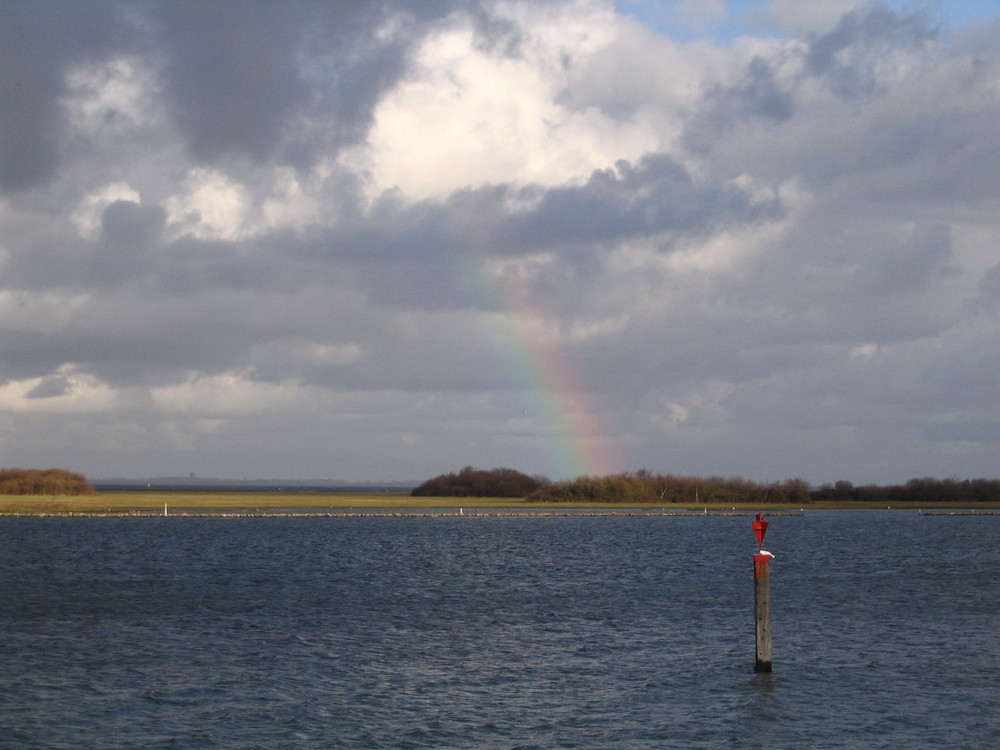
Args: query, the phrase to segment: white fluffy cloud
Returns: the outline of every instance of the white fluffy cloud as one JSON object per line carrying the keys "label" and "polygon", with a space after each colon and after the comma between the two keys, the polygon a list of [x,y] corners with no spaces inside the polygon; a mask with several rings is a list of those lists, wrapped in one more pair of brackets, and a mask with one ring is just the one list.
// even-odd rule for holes
{"label": "white fluffy cloud", "polygon": [[[476,30],[461,15],[427,36],[415,54],[408,76],[379,102],[366,144],[359,149],[372,177],[374,193],[399,187],[410,200],[445,197],[455,190],[497,183],[556,185],[579,179],[619,159],[636,159],[659,146],[657,134],[648,124],[615,121],[596,106],[580,106],[563,99],[569,95],[574,72],[615,43],[616,25],[608,11],[592,3],[576,3],[554,9],[512,5],[500,19],[516,25],[518,38],[485,45]],[[517,44],[516,55],[508,46]]]}

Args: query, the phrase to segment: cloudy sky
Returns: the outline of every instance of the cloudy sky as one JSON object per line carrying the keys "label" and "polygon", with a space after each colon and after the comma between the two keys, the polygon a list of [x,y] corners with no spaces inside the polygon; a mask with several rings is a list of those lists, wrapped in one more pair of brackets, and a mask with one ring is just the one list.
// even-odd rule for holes
{"label": "cloudy sky", "polygon": [[421,479],[466,466],[507,466],[554,479],[643,468],[665,473],[888,483],[920,476],[997,477],[1000,467],[1000,11],[993,0],[858,4],[851,0],[443,0],[34,2],[0,3],[0,467],[65,467],[91,477],[186,475],[243,478]]}

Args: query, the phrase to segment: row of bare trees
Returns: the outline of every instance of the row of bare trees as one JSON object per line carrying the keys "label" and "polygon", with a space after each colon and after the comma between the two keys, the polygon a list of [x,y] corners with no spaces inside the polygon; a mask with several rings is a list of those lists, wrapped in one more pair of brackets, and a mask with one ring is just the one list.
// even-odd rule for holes
{"label": "row of bare trees", "polygon": [[528,500],[544,502],[589,502],[716,504],[737,503],[807,503],[810,499],[810,485],[803,479],[793,479],[763,484],[740,478],[711,477],[707,478],[658,474],[641,470],[599,477],[587,476],[564,482],[550,483],[540,487],[528,496]]}
{"label": "row of bare trees", "polygon": [[757,504],[767,503],[801,505],[811,502],[856,502],[884,505],[907,502],[928,504],[1000,502],[1000,479],[975,479],[971,480],[919,478],[900,485],[871,485],[859,486],[843,481],[813,489],[805,479],[796,478],[762,483],[740,478],[676,476],[642,470],[602,476],[584,476],[568,481],[552,482],[542,477],[525,475],[512,469],[498,468],[487,471],[468,466],[456,473],[440,475],[422,484],[412,494],[426,496],[519,497],[538,502],[571,502],[718,505],[746,503]]}
{"label": "row of bare trees", "polygon": [[759,502],[790,503],[804,503],[810,500],[810,487],[803,479],[791,479],[780,482],[761,484],[738,478],[702,478],[655,474],[646,470],[603,476],[585,476],[569,481],[554,483],[542,477],[530,476],[509,468],[482,470],[467,466],[458,472],[443,474],[428,480],[411,492],[413,496],[458,497],[521,497],[540,502],[701,503],[709,504]]}
{"label": "row of bare trees", "polygon": [[847,481],[839,481],[833,484],[825,485],[812,492],[813,499],[818,501],[859,502],[886,505],[903,502],[922,504],[943,503],[962,503],[971,504],[993,502],[1000,502],[1000,479],[958,479],[914,478],[901,485],[872,485],[856,486]]}

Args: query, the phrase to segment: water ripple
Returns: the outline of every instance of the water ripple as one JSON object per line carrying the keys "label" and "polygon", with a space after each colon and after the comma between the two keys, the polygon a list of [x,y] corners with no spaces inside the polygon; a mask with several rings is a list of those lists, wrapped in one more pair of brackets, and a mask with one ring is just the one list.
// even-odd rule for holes
{"label": "water ripple", "polygon": [[466,519],[211,519],[0,519],[0,722],[0,748],[210,748],[769,748],[920,747],[979,748],[1000,746],[997,631],[1000,627],[1000,518],[920,517],[916,513],[814,513],[774,520],[768,541],[774,551],[775,671],[769,675],[752,674],[751,533],[745,518],[678,517]]}

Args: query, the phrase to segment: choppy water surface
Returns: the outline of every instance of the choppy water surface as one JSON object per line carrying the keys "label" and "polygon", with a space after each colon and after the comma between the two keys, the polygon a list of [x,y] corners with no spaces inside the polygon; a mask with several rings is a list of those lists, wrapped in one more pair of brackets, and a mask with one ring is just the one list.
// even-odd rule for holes
{"label": "choppy water surface", "polygon": [[753,674],[752,534],[748,517],[526,518],[0,519],[0,746],[7,748],[428,748],[805,748],[1000,747],[1000,517],[932,517],[910,512],[841,512],[773,518],[766,545],[773,552],[774,674]]}

